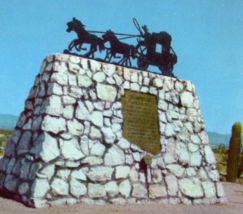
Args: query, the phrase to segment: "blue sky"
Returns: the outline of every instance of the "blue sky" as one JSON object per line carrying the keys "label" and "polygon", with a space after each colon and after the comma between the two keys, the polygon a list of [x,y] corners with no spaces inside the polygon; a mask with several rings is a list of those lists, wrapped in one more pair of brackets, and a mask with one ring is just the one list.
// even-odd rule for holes
{"label": "blue sky", "polygon": [[[237,121],[243,122],[243,42],[243,0],[237,0],[147,0],[34,0],[13,0],[5,1],[1,0],[0,5],[0,18],[1,22],[0,31],[0,114],[9,114],[18,115],[24,110],[24,103],[34,82],[35,77],[38,73],[42,61],[47,54],[56,53],[61,53],[76,36],[74,32],[66,33],[66,23],[75,17],[83,22],[88,30],[94,30],[105,31],[109,29],[118,33],[139,34],[133,23],[131,18],[136,17],[141,27],[145,23],[151,32],[166,31],[172,35],[172,45],[178,56],[178,62],[174,68],[174,73],[178,78],[192,81],[195,86],[207,131],[214,131],[220,133],[230,133],[233,123]],[[127,43],[136,44],[135,40],[126,40]],[[157,67],[153,67],[149,70],[158,71]]]}

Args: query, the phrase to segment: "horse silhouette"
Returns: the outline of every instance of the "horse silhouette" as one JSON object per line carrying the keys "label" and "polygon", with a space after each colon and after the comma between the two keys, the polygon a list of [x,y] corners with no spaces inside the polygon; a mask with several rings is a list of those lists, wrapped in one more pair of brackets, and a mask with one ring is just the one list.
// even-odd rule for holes
{"label": "horse silhouette", "polygon": [[102,34],[103,41],[104,43],[109,41],[110,43],[110,48],[107,48],[107,51],[106,56],[104,60],[108,59],[108,62],[110,62],[112,57],[117,58],[121,58],[116,56],[117,53],[123,55],[123,58],[117,63],[119,64],[127,66],[132,66],[130,58],[131,57],[134,59],[136,56],[136,50],[134,46],[133,45],[129,45],[125,43],[119,41],[117,37],[115,35],[111,30],[108,30],[103,36]]}
{"label": "horse silhouette", "polygon": [[85,25],[82,24],[81,21],[78,20],[74,17],[72,21],[68,22],[67,25],[68,25],[67,32],[69,32],[73,31],[77,33],[78,37],[78,39],[73,40],[69,45],[69,51],[71,51],[74,46],[77,51],[86,50],[88,50],[86,48],[82,48],[83,43],[87,43],[90,44],[90,50],[83,56],[87,57],[94,58],[94,52],[96,52],[98,46],[100,52],[105,49],[104,44],[101,38],[100,38],[95,35],[91,34],[84,29]]}

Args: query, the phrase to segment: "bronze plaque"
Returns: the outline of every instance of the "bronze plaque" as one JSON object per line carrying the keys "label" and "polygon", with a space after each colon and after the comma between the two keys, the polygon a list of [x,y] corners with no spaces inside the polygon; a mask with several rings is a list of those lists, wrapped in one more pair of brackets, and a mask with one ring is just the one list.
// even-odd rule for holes
{"label": "bronze plaque", "polygon": [[158,116],[157,105],[157,96],[129,90],[125,90],[125,96],[121,97],[122,107],[122,111],[124,120],[123,129],[123,137],[132,143],[133,143],[145,150],[153,154],[158,154],[161,150],[159,130]]}

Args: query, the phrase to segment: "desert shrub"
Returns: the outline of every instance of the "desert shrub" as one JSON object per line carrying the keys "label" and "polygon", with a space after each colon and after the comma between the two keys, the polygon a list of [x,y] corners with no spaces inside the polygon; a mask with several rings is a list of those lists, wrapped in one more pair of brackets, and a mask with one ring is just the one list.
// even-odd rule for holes
{"label": "desert shrub", "polygon": [[4,129],[0,129],[0,147],[5,147],[5,146],[13,131],[12,130]]}

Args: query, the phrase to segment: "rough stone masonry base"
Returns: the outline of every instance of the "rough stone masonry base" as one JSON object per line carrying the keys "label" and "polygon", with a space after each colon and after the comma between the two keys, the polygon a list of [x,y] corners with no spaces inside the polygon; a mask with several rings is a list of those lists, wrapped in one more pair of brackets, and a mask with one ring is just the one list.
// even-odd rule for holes
{"label": "rough stone masonry base", "polygon": [[[46,55],[25,104],[25,108],[20,117],[11,137],[7,143],[4,156],[0,162],[0,192],[29,206],[38,207],[78,203],[99,204],[114,203],[118,204],[131,203],[154,203],[175,204],[180,203],[189,204],[218,203],[226,201],[222,184],[219,180],[219,174],[216,168],[216,161],[209,144],[209,140],[204,128],[204,124],[194,86],[191,82],[147,72],[99,62],[94,60],[63,54]],[[155,95],[157,99],[157,104],[159,133],[161,148],[160,154],[154,155],[142,149],[123,137],[123,121],[122,106],[120,99],[126,89],[133,91]],[[152,164],[141,169],[141,162],[146,155],[152,156]]]}

